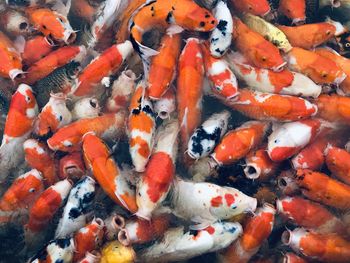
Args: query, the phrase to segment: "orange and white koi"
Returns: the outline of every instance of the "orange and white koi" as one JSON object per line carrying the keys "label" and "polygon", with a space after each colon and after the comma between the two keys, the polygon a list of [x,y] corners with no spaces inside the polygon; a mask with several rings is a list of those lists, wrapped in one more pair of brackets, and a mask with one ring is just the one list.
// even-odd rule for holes
{"label": "orange and white koi", "polygon": [[220,255],[221,262],[226,263],[230,262],[231,263],[245,263],[249,261],[253,255],[255,255],[258,251],[263,242],[268,238],[271,233],[273,229],[275,217],[276,210],[272,205],[265,203],[263,207],[257,209],[255,213],[254,217],[250,218],[246,224],[243,231],[243,235],[234,243],[229,247],[227,249],[224,253]]}
{"label": "orange and white koi", "polygon": [[86,176],[77,183],[71,190],[68,197],[62,216],[59,221],[55,234],[55,238],[64,238],[70,235],[74,232],[85,226],[87,222],[87,215],[92,207],[93,200],[95,196],[95,180],[88,176]]}
{"label": "orange and white koi", "polygon": [[104,223],[102,219],[98,218],[94,218],[93,221],[88,224],[75,233],[74,236],[75,251],[74,252],[73,261],[76,262],[84,257],[87,252],[91,252],[96,249],[100,246],[102,245],[104,232]]}
{"label": "orange and white koi", "polygon": [[75,247],[73,238],[67,238],[63,239],[56,239],[52,241],[50,241],[48,245],[43,249],[38,252],[35,256],[31,258],[28,262],[33,263],[59,262],[66,263],[72,262]]}
{"label": "orange and white koi", "polygon": [[64,126],[69,124],[72,120],[72,114],[68,109],[66,105],[66,96],[61,93],[57,94],[51,94],[49,102],[45,105],[41,112],[38,116],[38,118],[34,125],[34,133],[39,136],[46,136],[51,133],[55,133],[58,129]]}
{"label": "orange and white koi", "polygon": [[167,91],[161,98],[154,103],[154,111],[158,117],[164,120],[170,118],[172,114],[176,111],[176,97],[174,89],[174,87],[170,87]]}
{"label": "orange and white koi", "polygon": [[199,255],[206,253],[214,252],[225,248],[237,239],[242,232],[242,228],[239,223],[223,222],[219,222],[211,225],[204,229],[196,231],[190,230],[192,231],[185,232],[183,227],[169,229],[164,235],[162,240],[140,252],[140,260],[143,262],[162,262],[166,261],[170,262],[186,260]]}
{"label": "orange and white koi", "polygon": [[332,21],[326,22],[328,21],[322,23],[308,24],[297,26],[290,27],[282,25],[278,27],[287,37],[289,41],[293,47],[297,47],[305,49],[312,49],[316,47],[325,43],[336,36],[340,35],[345,32],[345,28],[338,22]]}
{"label": "orange and white koi", "polygon": [[266,0],[231,0],[232,3],[237,10],[237,11],[246,13],[250,13],[254,15],[263,16],[267,15],[270,11],[271,9],[268,1]]}
{"label": "orange and white koi", "polygon": [[195,228],[203,228],[216,221],[232,218],[233,216],[248,212],[254,212],[257,205],[257,201],[256,199],[246,195],[234,188],[220,186],[210,183],[200,182],[202,183],[187,182],[177,178],[174,183],[173,194],[171,200],[171,205],[173,208],[172,212],[179,217],[197,224],[192,227]]}
{"label": "orange and white koi", "polygon": [[7,33],[12,36],[17,36],[21,35],[24,36],[29,35],[31,30],[29,20],[23,13],[17,10],[12,9],[8,9],[1,12],[1,15],[0,20],[1,26],[6,32]]}
{"label": "orange and white koi", "polygon": [[253,150],[248,153],[245,159],[245,165],[244,170],[245,176],[249,179],[263,181],[269,180],[271,176],[273,176],[276,172],[279,166],[279,164],[271,160],[266,150],[266,145],[256,150]]}
{"label": "orange and white koi", "polygon": [[0,181],[2,181],[8,176],[12,169],[17,167],[24,159],[23,143],[29,137],[32,130],[34,121],[38,113],[38,109],[35,97],[34,96],[31,87],[25,84],[20,84],[12,97],[11,102],[6,120],[2,142],[0,149]]}
{"label": "orange and white koi", "polygon": [[36,36],[26,41],[25,44],[24,49],[22,54],[23,64],[29,67],[33,64],[41,59],[53,51],[54,45],[54,43],[45,37],[43,36]]}
{"label": "orange and white koi", "polygon": [[159,238],[162,237],[165,232],[169,226],[169,221],[170,217],[166,214],[156,216],[151,219],[151,221],[142,220],[140,218],[128,221],[118,234],[118,239],[123,245],[128,246],[134,244],[141,244],[146,243]]}
{"label": "orange and white koi", "polygon": [[284,197],[286,198],[276,200],[276,204],[278,213],[291,220],[297,225],[317,232],[323,234],[337,233],[341,235],[344,230],[344,226],[340,219],[336,217],[329,211],[324,207],[319,204],[300,197]]}
{"label": "orange and white koi", "polygon": [[93,60],[78,76],[76,85],[72,88],[71,95],[74,97],[83,97],[88,96],[95,95],[97,86],[99,85],[104,77],[107,77],[118,70],[124,62],[133,51],[132,45],[130,41],[125,42],[120,44],[116,44],[107,49],[100,55]]}
{"label": "orange and white koi", "polygon": [[350,125],[350,98],[348,97],[340,96],[335,94],[329,95],[323,94],[317,98],[316,103],[318,108],[317,117],[321,118],[328,121],[336,123]]}
{"label": "orange and white koi", "polygon": [[292,248],[295,252],[300,253],[308,258],[313,260],[317,260],[323,262],[347,262],[350,255],[350,242],[344,239],[340,236],[336,234],[319,234],[312,232],[306,230],[302,228],[297,228],[292,231],[288,230],[282,234],[282,242]]}
{"label": "orange and white koi", "polygon": [[297,47],[293,47],[290,52],[285,55],[285,57],[288,62],[288,66],[290,69],[298,72],[304,74],[318,84],[334,84],[339,85],[343,82],[346,77],[346,75],[342,69],[333,61],[314,52]]}
{"label": "orange and white koi", "polygon": [[0,223],[8,222],[15,219],[18,220],[18,216],[25,216],[28,214],[29,210],[43,190],[44,190],[43,179],[40,172],[34,169],[14,179],[15,180],[0,199]]}
{"label": "orange and white koi", "polygon": [[111,156],[110,151],[105,143],[95,135],[91,133],[86,133],[83,138],[83,143],[82,147],[86,166],[90,168],[97,181],[106,194],[115,202],[121,205],[133,213],[137,212],[137,207],[135,194],[135,190],[129,186],[127,178],[128,174],[124,171],[121,171]]}
{"label": "orange and white koi", "polygon": [[268,41],[261,35],[252,30],[244,24],[241,20],[234,16],[234,25],[235,25],[233,33],[234,41],[236,47],[248,60],[252,64],[257,67],[271,69],[274,71],[281,71],[286,64],[279,52],[278,48]]}
{"label": "orange and white koi", "polygon": [[130,113],[128,121],[129,145],[129,149],[133,164],[137,172],[141,172],[145,171],[145,168],[151,154],[153,145],[155,129],[155,120],[153,108],[150,100],[149,100],[145,82],[141,81],[137,86],[136,90],[131,99],[129,107],[129,111]]}
{"label": "orange and white koi", "polygon": [[14,80],[19,77],[24,73],[22,70],[22,61],[21,57],[19,53],[15,48],[13,43],[12,42],[4,33],[0,32],[0,60],[2,61],[0,65],[0,76],[4,78],[9,78],[12,80]]}
{"label": "orange and white koi", "polygon": [[271,159],[272,160],[277,162],[285,160],[293,156],[310,143],[315,140],[316,137],[329,125],[321,120],[317,119],[309,119],[290,123],[286,123],[275,128],[272,133],[268,138],[268,144],[267,151]]}
{"label": "orange and white koi", "polygon": [[120,75],[116,81],[113,82],[111,94],[106,103],[106,108],[107,112],[117,112],[121,110],[126,110],[128,106],[135,89],[136,74],[131,70],[124,70]]}
{"label": "orange and white koi", "polygon": [[136,215],[147,220],[151,219],[152,214],[160,205],[165,199],[169,191],[175,175],[175,165],[178,148],[178,141],[179,125],[177,120],[174,120],[167,123],[165,123],[158,129],[156,137],[156,143],[154,150],[146,167],[145,173],[143,175],[137,186],[136,200],[138,208]]}
{"label": "orange and white koi", "polygon": [[215,146],[219,143],[222,136],[226,133],[230,116],[230,114],[227,110],[220,113],[214,114],[210,117],[197,128],[192,135],[188,143],[188,147],[187,154],[193,159],[198,159],[209,156],[210,153],[214,150]]}
{"label": "orange and white koi", "polygon": [[25,159],[28,164],[31,168],[36,169],[41,172],[45,186],[50,186],[57,182],[57,178],[56,163],[53,156],[45,144],[41,143],[34,139],[27,139],[23,144],[25,155]]}
{"label": "orange and white koi", "polygon": [[47,8],[26,8],[26,14],[28,15],[29,19],[33,26],[47,37],[51,37],[55,41],[63,42],[66,44],[70,44],[74,42],[76,38],[76,34],[73,30],[67,18],[61,14],[58,13]]}
{"label": "orange and white koi", "polygon": [[105,226],[105,232],[104,230],[105,235],[105,239],[109,241],[116,240],[118,237],[119,232],[124,228],[126,223],[124,217],[113,212],[109,217],[104,220]]}
{"label": "orange and white koi", "polygon": [[239,95],[238,89],[238,85],[236,77],[229,67],[228,63],[224,59],[218,58],[211,56],[210,51],[208,45],[202,45],[202,50],[204,58],[204,63],[207,77],[211,85],[212,91],[218,95],[229,100],[235,100]]}
{"label": "orange and white koi", "polygon": [[264,93],[247,89],[239,89],[240,95],[238,100],[233,102],[224,100],[221,99],[221,102],[248,117],[259,120],[275,121],[286,122],[295,121],[308,118],[315,115],[317,112],[317,106],[305,99],[294,96]]}
{"label": "orange and white koi", "polygon": [[327,166],[327,167],[331,172],[333,176],[345,183],[349,185],[350,185],[350,162],[349,164],[350,157],[350,153],[349,153],[344,149],[339,148],[331,145],[328,145],[325,151],[325,158]]}
{"label": "orange and white koi", "polygon": [[93,251],[89,252],[86,252],[85,256],[79,261],[77,262],[82,263],[97,263],[101,262],[101,254],[97,251]]}
{"label": "orange and white koi", "polygon": [[226,52],[230,46],[232,41],[233,23],[232,15],[229,9],[225,0],[220,0],[216,5],[213,11],[213,16],[217,19],[218,23],[217,25],[211,33],[209,41],[210,45],[210,54],[214,57],[218,58],[223,56]]}
{"label": "orange and white koi", "polygon": [[83,159],[81,152],[72,152],[60,159],[59,164],[59,173],[58,175],[60,179],[64,179],[68,178],[73,180],[75,181],[80,180],[85,173],[85,167]]}
{"label": "orange and white koi", "polygon": [[84,46],[65,46],[53,51],[43,58],[39,60],[33,64],[28,68],[26,76],[24,82],[29,84],[33,84],[42,79],[46,77],[56,69],[63,66],[67,64],[73,60],[79,60],[85,56],[86,50]]}
{"label": "orange and white koi", "polygon": [[286,95],[294,95],[306,97],[313,97],[315,98],[319,96],[322,90],[321,86],[314,83],[311,79],[300,73],[284,70],[279,72],[275,72],[271,70],[259,68],[249,65],[248,61],[238,52],[230,52],[227,57],[231,68],[238,78],[246,83],[248,87],[257,91],[264,92]]}
{"label": "orange and white koi", "polygon": [[307,261],[301,257],[293,253],[289,252],[285,254],[283,258],[283,263],[307,263]]}
{"label": "orange and white koi", "polygon": [[279,3],[279,9],[278,7],[279,12],[280,12],[291,20],[293,24],[298,24],[304,22],[306,18],[306,5],[305,0],[281,0]]}
{"label": "orange and white koi", "polygon": [[166,34],[161,41],[160,47],[158,50],[158,54],[152,57],[150,67],[148,79],[148,91],[149,97],[153,100],[159,100],[165,93],[169,88],[175,78],[177,61],[180,53],[181,43],[181,35],[179,34],[170,35]]}
{"label": "orange and white koi", "polygon": [[72,123],[59,129],[52,137],[47,140],[47,143],[50,149],[54,151],[60,150],[61,151],[72,152],[80,149],[80,144],[82,140],[83,135],[89,132],[94,132],[98,136],[105,140],[114,141],[121,137],[124,133],[125,113],[123,112],[119,112],[115,114],[106,114],[93,118],[82,119]]}
{"label": "orange and white koi", "polygon": [[[187,30],[206,32],[213,30],[218,22],[209,11],[197,5],[194,1],[184,0],[172,0],[168,1],[160,0],[151,0],[142,5],[136,12],[136,13],[129,22],[130,38],[135,50],[139,53],[144,63],[147,63],[149,57],[158,54],[155,51],[147,47],[142,44],[142,37],[144,33],[155,27],[165,29],[172,25],[175,25]],[[179,31],[179,28],[175,29],[169,28],[169,33]]]}
{"label": "orange and white koi", "polygon": [[86,97],[88,98],[83,98],[77,101],[74,105],[72,111],[72,121],[76,121],[80,119],[90,118],[94,118],[99,116],[101,112],[101,108],[97,99],[98,98],[92,97]]}
{"label": "orange and white koi", "polygon": [[204,76],[203,57],[198,39],[194,38],[189,38],[180,56],[178,67],[177,92],[177,104],[180,127],[180,136],[184,151],[192,133],[194,132],[195,128],[199,126],[201,119],[202,100],[203,92],[202,87]]}
{"label": "orange and white koi", "polygon": [[296,182],[301,189],[303,195],[310,199],[335,208],[346,211],[350,206],[350,186],[349,186],[329,177],[325,174],[317,172],[312,171],[307,169],[298,169],[296,175]]}

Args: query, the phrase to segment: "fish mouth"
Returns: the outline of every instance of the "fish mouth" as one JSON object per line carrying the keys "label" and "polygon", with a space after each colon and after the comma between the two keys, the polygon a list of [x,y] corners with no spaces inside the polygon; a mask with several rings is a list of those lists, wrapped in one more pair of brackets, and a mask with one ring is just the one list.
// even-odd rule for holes
{"label": "fish mouth", "polygon": [[256,165],[252,163],[248,164],[247,165],[244,169],[245,176],[249,179],[254,180],[259,178],[261,173],[261,169]]}
{"label": "fish mouth", "polygon": [[24,78],[25,74],[25,72],[20,69],[13,69],[9,71],[9,78],[10,76],[11,80],[15,80],[17,78]]}
{"label": "fish mouth", "polygon": [[272,68],[272,69],[274,72],[278,72],[282,71],[285,66],[287,63],[288,62],[284,62],[278,66]]}
{"label": "fish mouth", "polygon": [[297,25],[304,24],[306,19],[305,17],[303,18],[295,18],[292,20],[292,24],[295,25]]}
{"label": "fish mouth", "polygon": [[335,79],[334,84],[336,84],[338,87],[347,77],[347,76],[344,72],[343,74]]}
{"label": "fish mouth", "polygon": [[341,1],[339,0],[331,0],[330,3],[331,1],[331,6],[335,8],[339,8],[341,5]]}

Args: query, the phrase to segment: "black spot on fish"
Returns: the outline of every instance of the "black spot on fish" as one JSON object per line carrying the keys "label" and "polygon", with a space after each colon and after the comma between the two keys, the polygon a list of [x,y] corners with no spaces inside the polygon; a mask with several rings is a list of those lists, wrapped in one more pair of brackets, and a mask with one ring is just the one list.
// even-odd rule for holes
{"label": "black spot on fish", "polygon": [[70,238],[66,238],[64,239],[57,239],[55,240],[55,244],[56,244],[61,248],[63,249],[69,247],[71,244],[71,240]]}
{"label": "black spot on fish", "polygon": [[81,215],[81,210],[78,208],[72,208],[69,213],[69,217],[75,219]]}
{"label": "black spot on fish", "polygon": [[95,195],[94,192],[90,192],[85,194],[84,195],[82,199],[83,208],[85,208],[87,204],[90,204],[93,200]]}
{"label": "black spot on fish", "polygon": [[173,17],[173,11],[171,11],[167,14],[166,21],[169,25],[170,24],[172,23]]}
{"label": "black spot on fish", "polygon": [[154,114],[153,110],[152,109],[149,105],[147,105],[142,109],[143,111],[144,112],[153,116]]}
{"label": "black spot on fish", "polygon": [[152,6],[151,9],[151,11],[154,11],[154,6]]}
{"label": "black spot on fish", "polygon": [[54,262],[56,263],[64,263],[64,260],[63,259],[59,259]]}
{"label": "black spot on fish", "polygon": [[205,140],[214,141],[216,145],[219,142],[221,133],[221,128],[216,128],[212,134],[208,134],[203,128],[201,125],[196,131],[193,137],[192,138],[193,143],[192,144],[192,148],[191,150],[195,153],[202,155],[204,150],[203,147],[202,142]]}
{"label": "black spot on fish", "polygon": [[224,53],[224,51],[219,49],[219,48],[215,49],[216,53],[217,52],[221,55],[225,54]]}
{"label": "black spot on fish", "polygon": [[198,230],[196,230],[190,229],[189,232],[190,235],[197,236],[198,234]]}
{"label": "black spot on fish", "polygon": [[227,31],[227,26],[228,22],[223,20],[220,20],[217,26],[217,30],[218,28],[221,32],[226,31]]}
{"label": "black spot on fish", "polygon": [[133,109],[132,112],[132,114],[137,115],[141,114],[140,113],[140,110],[138,109]]}
{"label": "black spot on fish", "polygon": [[204,27],[205,26],[205,22],[201,21],[199,24],[200,27]]}
{"label": "black spot on fish", "polygon": [[211,41],[211,43],[217,42],[219,39],[220,38],[213,38],[209,41]]}
{"label": "black spot on fish", "polygon": [[176,7],[172,6],[172,10],[175,10],[175,8]]}
{"label": "black spot on fish", "polygon": [[210,18],[210,16],[211,15],[207,14],[206,13],[205,18]]}

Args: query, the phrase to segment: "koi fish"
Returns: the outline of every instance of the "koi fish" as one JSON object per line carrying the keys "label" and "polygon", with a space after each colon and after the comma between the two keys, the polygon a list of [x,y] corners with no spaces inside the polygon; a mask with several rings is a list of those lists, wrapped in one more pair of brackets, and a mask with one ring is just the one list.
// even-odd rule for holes
{"label": "koi fish", "polygon": [[297,225],[318,232],[316,233],[325,234],[336,233],[341,234],[344,230],[344,226],[340,219],[336,217],[329,211],[324,207],[316,203],[300,197],[286,197],[276,201],[277,210],[282,216],[291,220]]}
{"label": "koi fish", "polygon": [[259,0],[255,1],[253,0],[231,0],[231,2],[237,10],[238,12],[249,13],[259,16],[264,16],[268,14],[271,10],[269,3],[267,0]]}
{"label": "koi fish", "polygon": [[125,228],[126,223],[124,217],[115,213],[112,213],[109,217],[104,220],[105,225],[105,229],[104,234],[105,239],[109,241],[116,240],[118,237],[119,232],[124,228]]}
{"label": "koi fish", "polygon": [[282,195],[289,196],[300,194],[300,189],[295,180],[294,172],[291,170],[285,170],[287,171],[282,171],[280,175],[277,178],[277,186]]}
{"label": "koi fish", "polygon": [[46,77],[56,69],[61,67],[65,65],[74,60],[77,61],[82,57],[85,56],[86,51],[84,46],[65,46],[53,51],[46,56],[35,63],[28,68],[26,76],[24,82],[28,84],[33,84],[42,79]]}
{"label": "koi fish", "polygon": [[226,263],[226,262],[235,263],[235,262],[244,263],[248,262],[258,251],[263,242],[268,238],[271,233],[273,229],[275,217],[276,210],[272,205],[265,203],[263,207],[257,209],[254,217],[248,219],[243,231],[243,235],[237,241],[227,248],[226,252],[220,255],[221,262]]}
{"label": "koi fish", "polygon": [[58,42],[63,42],[68,45],[73,43],[76,38],[76,34],[73,30],[69,22],[65,16],[49,9],[45,8],[27,8],[26,13],[28,16],[31,23],[38,30],[47,37],[49,37]]}
{"label": "koi fish", "polygon": [[311,200],[316,201],[329,206],[336,208],[340,210],[346,210],[350,208],[350,203],[348,198],[350,195],[350,186],[349,186],[329,177],[325,174],[317,172],[312,171],[307,169],[298,169],[296,175],[296,182],[302,190],[302,194]]}
{"label": "koi fish", "polygon": [[57,182],[56,167],[55,159],[45,144],[41,143],[34,139],[27,139],[23,144],[25,155],[25,159],[29,166],[41,172],[45,186],[50,186]]}
{"label": "koi fish", "polygon": [[131,99],[129,107],[129,111],[130,113],[128,121],[129,145],[129,149],[133,164],[136,172],[141,172],[145,171],[145,167],[150,157],[153,145],[155,129],[155,121],[153,109],[151,102],[148,97],[148,95],[144,81],[141,81],[137,86],[136,90]]}
{"label": "koi fish", "polygon": [[156,137],[156,144],[153,152],[147,165],[144,173],[137,187],[136,200],[138,208],[136,215],[147,220],[151,219],[152,214],[166,198],[175,175],[175,165],[178,146],[178,141],[179,125],[177,120],[174,120],[166,123],[158,129]]}
{"label": "koi fish", "polygon": [[62,179],[68,178],[73,180],[76,181],[81,179],[85,173],[85,167],[83,159],[81,152],[72,152],[60,159],[59,164],[59,178]]}
{"label": "koi fish", "polygon": [[24,35],[24,36],[29,34],[31,30],[30,29],[30,24],[28,18],[21,12],[13,9],[9,9],[2,12],[1,13],[0,21],[2,29],[5,31],[10,35],[15,36]]}
{"label": "koi fish", "polygon": [[0,200],[0,223],[9,222],[13,220],[18,220],[18,216],[26,216],[30,208],[41,193],[44,190],[43,179],[40,172],[34,169],[15,179],[11,185],[3,195]]}
{"label": "koi fish", "polygon": [[20,84],[12,97],[8,114],[6,120],[2,142],[0,149],[0,182],[7,178],[13,168],[18,167],[24,159],[23,143],[29,137],[31,132],[32,132],[34,120],[38,113],[38,109],[35,97],[34,96],[31,87],[25,84]]}
{"label": "koi fish", "polygon": [[55,238],[64,238],[68,236],[74,232],[85,226],[87,219],[87,215],[89,211],[92,207],[92,203],[95,195],[95,180],[88,176],[87,176],[82,179],[76,184],[74,186],[70,192],[61,218],[55,232]]}
{"label": "koi fish", "polygon": [[22,66],[22,61],[21,57],[19,53],[15,48],[13,43],[12,42],[4,33],[0,32],[0,59],[2,62],[0,65],[0,76],[4,78],[9,78],[12,80],[16,80],[14,79],[19,78],[23,75]]}
{"label": "koi fish", "polygon": [[282,240],[283,244],[290,246],[294,251],[314,260],[318,260],[324,262],[347,262],[350,254],[350,242],[335,234],[319,234],[312,232],[306,230],[302,228],[297,228],[292,231],[288,230],[282,234]]}
{"label": "koi fish", "polygon": [[101,259],[100,263],[111,263],[115,262],[126,263],[132,263],[134,262],[136,258],[136,254],[134,250],[131,246],[127,247],[122,245],[120,242],[116,241],[112,241],[112,242],[107,243],[103,248],[101,252]]}
{"label": "koi fish", "polygon": [[238,223],[222,222],[213,224],[202,230],[185,232],[184,227],[173,228],[168,230],[164,235],[164,238],[153,245],[140,252],[140,259],[144,262],[162,262],[166,261],[170,262],[186,260],[199,255],[206,253],[214,252],[225,248],[235,241],[242,232],[242,226]]}
{"label": "koi fish", "polygon": [[297,24],[302,23],[306,20],[306,5],[305,0],[281,0],[279,3],[278,11],[291,20],[293,24]]}
{"label": "koi fish", "polygon": [[238,78],[246,83],[249,88],[257,91],[277,94],[286,95],[291,95],[317,98],[320,94],[322,90],[321,86],[314,83],[311,79],[300,73],[294,72],[287,70],[276,72],[266,69],[259,68],[249,65],[248,61],[238,52],[230,52],[227,57],[231,68]]}
{"label": "koi fish", "polygon": [[350,98],[341,96],[335,94],[329,95],[323,94],[316,100],[317,108],[318,106],[318,111],[316,116],[328,121],[335,123],[344,124],[348,125],[350,122]]}
{"label": "koi fish", "polygon": [[74,250],[75,249],[74,242],[73,238],[67,238],[63,239],[56,239],[52,241],[50,241],[48,245],[43,249],[38,252],[35,256],[27,262],[34,263],[57,262],[67,263],[72,262]]}
{"label": "koi fish", "polygon": [[113,82],[111,94],[106,103],[106,110],[109,112],[118,112],[118,111],[127,109],[133,93],[134,93],[135,89],[136,74],[131,70],[124,70],[120,75],[117,80]]}
{"label": "koi fish", "polygon": [[61,93],[68,94],[72,87],[75,82],[78,72],[80,69],[80,63],[73,60],[67,64],[54,70],[45,77],[37,81],[36,82],[33,87],[34,91],[38,94],[41,94],[37,98],[39,106],[42,107],[48,102],[51,96],[51,93]]}
{"label": "koi fish", "polygon": [[283,263],[307,263],[307,261],[293,253],[289,252],[285,254],[283,258]]}
{"label": "koi fish", "polygon": [[87,96],[96,95],[96,86],[101,83],[102,79],[116,72],[130,55],[133,51],[131,41],[126,41],[123,43],[114,45],[107,49],[100,55],[93,60],[90,64],[86,66],[84,70],[79,74],[77,79],[76,84],[72,89],[70,94],[74,97],[83,97]]}
{"label": "koi fish", "polygon": [[307,145],[313,141],[321,132],[321,131],[325,130],[328,124],[318,119],[309,119],[295,122],[287,123],[277,127],[268,138],[268,144],[267,151],[271,160],[276,161],[282,161],[288,159],[296,154]]}
{"label": "koi fish", "polygon": [[270,69],[274,71],[281,71],[286,64],[279,52],[278,48],[268,41],[261,35],[252,30],[248,27],[238,18],[234,16],[234,23],[235,25],[233,34],[235,46],[254,66],[262,68]]}
{"label": "koi fish", "polygon": [[325,159],[327,166],[327,167],[336,178],[349,185],[350,183],[350,166],[348,161],[350,157],[350,154],[344,149],[343,149],[330,145],[329,144],[325,150]]}
{"label": "koi fish", "polygon": [[224,111],[220,113],[214,114],[210,117],[201,125],[196,129],[190,138],[188,145],[188,149],[187,154],[193,159],[198,159],[209,156],[219,142],[223,135],[226,133],[228,125],[228,121],[230,117],[230,113],[228,111]]}
{"label": "koi fish", "polygon": [[52,41],[47,38],[43,36],[35,36],[25,42],[24,49],[22,54],[23,64],[29,67],[33,64],[52,52],[55,45]]}
{"label": "koi fish", "polygon": [[334,84],[339,85],[343,82],[346,77],[346,75],[338,65],[330,59],[324,57],[317,54],[317,53],[300,48],[295,47],[286,55],[286,59],[288,62],[288,67],[292,70],[304,74],[318,84]]}
{"label": "koi fish", "polygon": [[75,233],[74,236],[75,251],[74,252],[73,261],[76,262],[80,260],[84,257],[87,252],[91,252],[96,249],[102,244],[104,231],[104,223],[102,219],[98,218],[94,218],[93,221],[88,224]]}
{"label": "koi fish", "polygon": [[217,25],[211,33],[209,42],[211,47],[209,47],[211,56],[218,58],[223,56],[226,52],[230,46],[232,41],[233,23],[232,16],[230,10],[227,5],[226,1],[220,0],[216,5],[213,11],[213,16],[217,19],[218,23]]}
{"label": "koi fish", "polygon": [[101,259],[101,254],[99,252],[95,251],[90,251],[92,252],[86,252],[85,256],[79,261],[77,262],[82,263],[99,263]]}
{"label": "koi fish", "polygon": [[202,87],[204,75],[203,58],[200,47],[199,40],[194,38],[188,38],[179,59],[178,69],[177,90],[177,104],[180,127],[180,136],[183,148],[187,145],[190,136],[194,131],[196,127],[200,124],[202,104],[202,98],[203,94]]}
{"label": "koi fish", "polygon": [[174,90],[174,87],[170,87],[167,91],[161,98],[154,103],[154,111],[157,115],[160,118],[164,120],[170,118],[172,114],[176,111],[176,98]]}
{"label": "koi fish", "polygon": [[187,182],[177,178],[174,183],[173,193],[171,201],[172,212],[177,216],[186,220],[187,220],[197,224],[191,227],[194,229],[201,229],[206,227],[211,223],[221,220],[232,218],[233,216],[248,212],[254,212],[257,205],[257,201],[256,199],[246,195],[234,188],[228,187],[224,187],[209,183],[201,182],[202,183]]}
{"label": "koi fish", "polygon": [[345,31],[344,27],[339,23],[333,21],[331,22],[327,22],[311,24],[307,24],[298,26],[291,27],[282,25],[278,27],[287,37],[289,41],[293,47],[297,47],[305,49],[312,49],[320,45],[341,34]]}
{"label": "koi fish", "polygon": [[153,57],[152,56],[150,67],[148,81],[148,93],[149,97],[153,100],[159,100],[166,92],[169,88],[175,77],[177,61],[180,53],[181,43],[181,35],[179,34],[170,35],[166,34],[161,41],[160,47],[158,51],[159,53]]}
{"label": "koi fish", "polygon": [[95,135],[91,133],[88,133],[83,136],[83,143],[82,147],[84,156],[85,164],[91,170],[100,186],[111,199],[133,213],[137,212],[137,207],[135,195],[135,190],[130,187],[127,180],[125,172],[120,170],[112,157],[108,148],[104,142]]}
{"label": "koi fish", "polygon": [[202,45],[202,50],[204,57],[204,63],[205,67],[206,75],[211,85],[212,91],[220,96],[229,100],[236,100],[239,95],[238,89],[238,85],[236,77],[229,67],[228,63],[224,59],[218,58],[211,56],[209,48],[207,45]]}
{"label": "koi fish", "polygon": [[88,98],[83,98],[77,101],[74,105],[72,111],[72,117],[73,121],[76,121],[80,119],[90,118],[94,118],[99,116],[101,112],[101,108],[97,99],[98,98],[92,97],[86,97]]}
{"label": "koi fish", "polygon": [[52,137],[47,140],[47,143],[50,149],[54,151],[61,150],[59,151],[71,152],[80,149],[79,146],[82,140],[83,135],[89,132],[93,132],[102,139],[105,140],[113,141],[119,138],[124,132],[124,128],[125,116],[124,112],[120,112],[115,114],[106,114],[93,118],[82,119],[72,123],[59,129]]}
{"label": "koi fish", "polygon": [[94,22],[94,19],[98,11],[98,10],[94,4],[93,6],[91,1],[83,0],[73,0],[71,4],[71,10],[72,14],[91,24]]}
{"label": "koi fish", "polygon": [[151,221],[146,221],[138,218],[133,220],[128,221],[122,230],[118,234],[118,239],[123,245],[128,246],[132,244],[141,244],[146,243],[159,238],[165,233],[169,226],[169,215],[163,214],[165,215],[156,216],[151,219]]}

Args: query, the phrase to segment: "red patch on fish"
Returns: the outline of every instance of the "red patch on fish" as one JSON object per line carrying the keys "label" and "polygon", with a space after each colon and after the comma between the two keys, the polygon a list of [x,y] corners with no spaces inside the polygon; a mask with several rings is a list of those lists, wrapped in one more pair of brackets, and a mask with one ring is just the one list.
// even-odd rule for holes
{"label": "red patch on fish", "polygon": [[218,207],[223,204],[222,199],[222,197],[220,196],[218,196],[211,199],[211,206],[216,207]]}
{"label": "red patch on fish", "polygon": [[227,205],[230,207],[235,201],[235,199],[233,195],[231,194],[225,194],[225,197],[224,195]]}
{"label": "red patch on fish", "polygon": [[215,233],[215,229],[211,226],[209,226],[203,230],[207,231],[210,235],[213,235]]}

